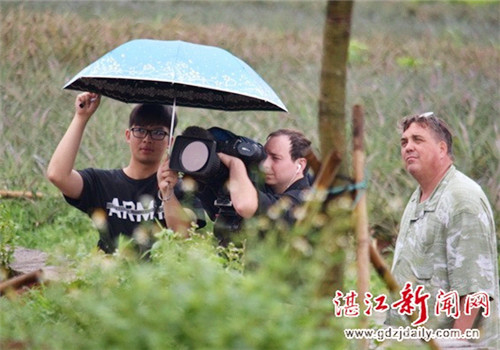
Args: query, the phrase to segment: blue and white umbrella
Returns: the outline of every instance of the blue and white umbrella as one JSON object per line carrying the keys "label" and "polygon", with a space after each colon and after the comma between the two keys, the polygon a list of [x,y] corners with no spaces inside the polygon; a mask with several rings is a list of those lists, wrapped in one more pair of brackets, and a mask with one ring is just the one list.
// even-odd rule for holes
{"label": "blue and white umbrella", "polygon": [[67,83],[63,88],[68,89],[93,92],[127,103],[155,103],[231,111],[242,110],[250,110],[287,111],[285,105],[269,86],[249,65],[224,49],[180,41],[168,41],[140,39],[128,42],[109,52],[85,68]]}

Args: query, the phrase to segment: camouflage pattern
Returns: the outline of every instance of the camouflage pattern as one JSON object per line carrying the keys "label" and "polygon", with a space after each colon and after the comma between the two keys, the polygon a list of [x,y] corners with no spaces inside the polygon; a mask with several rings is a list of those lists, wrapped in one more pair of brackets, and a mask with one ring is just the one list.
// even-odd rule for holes
{"label": "camouflage pattern", "polygon": [[[436,318],[434,308],[439,289],[446,292],[455,291],[461,296],[477,292],[486,292],[494,300],[490,300],[490,316],[481,320],[480,324],[473,326],[481,330],[480,344],[500,350],[498,339],[500,333],[499,324],[499,283],[496,236],[492,210],[486,196],[479,185],[459,171],[452,165],[434,191],[430,198],[419,204],[420,187],[414,192],[407,205],[402,218],[393,261],[392,272],[402,288],[408,280],[413,284],[413,291],[417,285],[425,286],[424,292],[431,293],[428,301],[429,321],[421,326],[429,328],[451,328],[455,319],[442,313]],[[388,319],[390,325],[399,324],[403,317],[392,309]]]}

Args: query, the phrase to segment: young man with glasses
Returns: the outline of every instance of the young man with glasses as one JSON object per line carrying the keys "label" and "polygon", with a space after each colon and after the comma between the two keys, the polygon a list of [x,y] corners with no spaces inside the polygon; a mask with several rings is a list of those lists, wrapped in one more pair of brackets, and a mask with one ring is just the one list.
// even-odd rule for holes
{"label": "young man with glasses", "polygon": [[[428,293],[427,311],[429,318],[422,326],[437,329],[459,329],[463,336],[468,329],[480,329],[481,337],[477,345],[499,350],[499,280],[496,235],[492,209],[485,194],[478,184],[455,168],[453,164],[452,135],[446,123],[431,113],[405,117],[401,122],[401,155],[407,170],[420,185],[410,198],[403,215],[394,253],[392,272],[402,289],[410,281],[414,290],[419,286],[424,286],[423,293]],[[391,310],[389,324],[394,325],[401,316]]]}
{"label": "young man with glasses", "polygon": [[[160,229],[155,221],[178,232],[185,233],[193,221],[200,227],[205,225],[203,213],[195,200],[180,190],[177,173],[168,167],[168,159],[162,160],[170,142],[169,131],[172,115],[171,107],[151,104],[137,105],[130,114],[129,128],[125,130],[125,137],[130,149],[131,156],[128,165],[122,169],[114,169],[108,170],[89,168],[82,170],[75,170],[74,165],[86,125],[99,106],[101,96],[91,93],[83,93],[77,96],[75,103],[75,115],[52,157],[47,170],[47,178],[60,189],[68,203],[90,215],[99,230],[100,236],[98,246],[107,253],[111,253],[115,250],[119,235],[136,238],[140,251],[147,250],[152,243],[151,233]],[[194,210],[184,210],[186,205]]]}

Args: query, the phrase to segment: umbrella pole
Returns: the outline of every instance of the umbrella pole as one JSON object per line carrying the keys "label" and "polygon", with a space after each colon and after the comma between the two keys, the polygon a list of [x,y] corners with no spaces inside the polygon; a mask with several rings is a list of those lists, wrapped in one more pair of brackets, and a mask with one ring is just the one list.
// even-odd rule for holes
{"label": "umbrella pole", "polygon": [[[176,98],[174,97],[172,108],[171,122],[170,127],[168,144],[167,151],[167,158],[171,157],[170,156],[170,152],[172,147],[173,139],[173,134],[175,122],[176,112]],[[167,190],[168,192],[168,188],[170,185],[167,186]],[[160,189],[159,192],[158,196],[160,196]],[[159,198],[163,200],[161,197]]]}
{"label": "umbrella pole", "polygon": [[173,135],[175,122],[176,114],[176,98],[174,97],[172,109],[171,123],[170,127],[169,138],[169,142],[167,152],[168,155],[170,155],[170,151],[172,146],[173,140]]}

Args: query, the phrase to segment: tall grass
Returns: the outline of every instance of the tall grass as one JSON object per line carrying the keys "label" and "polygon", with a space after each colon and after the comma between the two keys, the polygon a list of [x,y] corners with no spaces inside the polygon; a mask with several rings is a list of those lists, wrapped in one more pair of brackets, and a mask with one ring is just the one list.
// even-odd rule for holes
{"label": "tall grass", "polygon": [[[248,62],[274,89],[289,109],[290,114],[265,112],[226,112],[180,108],[178,130],[194,124],[206,127],[221,126],[264,143],[267,133],[281,127],[300,128],[318,145],[316,117],[325,2],[79,2],[1,2],[0,93],[1,112],[0,125],[0,188],[44,191],[46,196],[40,201],[2,200],[3,217],[17,244],[49,251],[54,264],[69,264],[80,276],[74,285],[56,285],[14,301],[0,300],[2,319],[0,339],[25,339],[31,347],[67,348],[71,338],[75,348],[100,348],[150,339],[149,348],[166,341],[173,347],[193,348],[205,342],[211,348],[270,348],[269,344],[293,349],[295,344],[328,349],[334,341],[340,349],[346,346],[336,333],[350,322],[322,318],[331,306],[328,300],[316,301],[310,290],[301,287],[294,291],[287,288],[289,272],[283,273],[289,256],[263,243],[250,250],[264,262],[250,257],[245,268],[237,257],[236,268],[212,259],[217,256],[208,240],[195,239],[196,245],[166,237],[167,245],[158,247],[159,254],[148,266],[123,257],[107,259],[94,252],[97,237],[89,219],[69,206],[43,176],[46,164],[72,118],[75,93],[60,89],[78,71],[118,45],[136,38],[176,39],[223,47]],[[402,170],[396,124],[402,116],[431,110],[446,119],[454,131],[456,161],[458,168],[479,182],[493,203],[498,231],[500,219],[500,105],[498,15],[500,4],[493,2],[477,4],[446,2],[359,2],[354,5],[348,78],[346,115],[356,102],[364,107],[367,129],[366,133],[369,216],[373,234],[390,238],[395,235],[404,206],[416,183]],[[88,126],[75,166],[108,168],[125,166],[129,152],[122,135],[132,106],[105,98]],[[231,333],[245,333],[243,323],[230,310],[246,315],[248,333],[234,340]],[[322,274],[320,263],[305,263],[306,275]],[[207,332],[178,328],[187,325],[180,320],[191,320],[197,327],[208,326]],[[165,329],[142,316],[156,312]],[[355,285],[350,273],[346,278],[347,288]],[[57,329],[67,337],[49,337]],[[154,280],[168,288],[157,291]],[[300,339],[296,329],[303,329],[305,340]],[[206,279],[193,279],[202,270]],[[373,288],[384,291],[376,279]],[[300,264],[289,264],[290,268],[299,268]]]}

